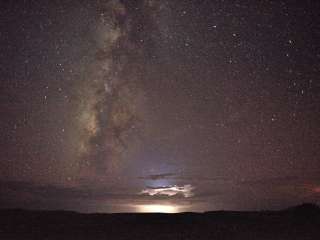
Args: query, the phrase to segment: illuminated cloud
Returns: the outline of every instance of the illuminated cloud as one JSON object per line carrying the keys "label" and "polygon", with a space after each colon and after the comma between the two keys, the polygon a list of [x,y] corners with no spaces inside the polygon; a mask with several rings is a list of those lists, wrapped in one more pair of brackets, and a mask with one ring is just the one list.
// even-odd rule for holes
{"label": "illuminated cloud", "polygon": [[176,194],[181,194],[186,198],[191,197],[195,194],[191,193],[194,188],[192,185],[188,184],[189,185],[179,186],[176,185],[172,186],[167,186],[163,187],[153,188],[150,187],[141,191],[140,194],[146,194],[150,196],[160,195],[173,196],[178,195]]}

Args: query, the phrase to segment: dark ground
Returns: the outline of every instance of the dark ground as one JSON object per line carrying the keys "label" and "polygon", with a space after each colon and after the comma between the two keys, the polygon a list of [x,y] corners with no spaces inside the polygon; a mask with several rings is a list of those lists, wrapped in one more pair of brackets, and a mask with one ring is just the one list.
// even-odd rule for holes
{"label": "dark ground", "polygon": [[82,214],[73,212],[57,211],[36,211],[14,210],[0,210],[0,240],[19,239],[27,240],[30,239],[57,239],[61,240],[86,239],[94,240],[105,239],[123,239],[138,240],[149,239],[147,240],[166,239],[174,240],[177,239],[222,239],[271,240],[320,239],[320,208],[314,205],[307,204],[281,211],[247,212],[224,212],[224,211],[201,213],[160,214]]}

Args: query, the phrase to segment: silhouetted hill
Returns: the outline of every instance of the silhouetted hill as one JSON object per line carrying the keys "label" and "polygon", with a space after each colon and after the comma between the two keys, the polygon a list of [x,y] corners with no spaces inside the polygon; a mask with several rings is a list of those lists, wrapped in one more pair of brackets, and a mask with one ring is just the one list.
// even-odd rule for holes
{"label": "silhouetted hill", "polygon": [[285,211],[295,212],[293,213],[306,215],[311,214],[319,214],[320,212],[320,207],[315,204],[311,203],[306,203],[293,207],[289,208]]}
{"label": "silhouetted hill", "polygon": [[130,213],[112,214],[82,214],[74,212],[64,211],[40,211],[14,210],[0,210],[0,239],[7,240],[24,239],[22,240],[37,239],[61,239],[76,240],[89,239],[95,240],[104,239],[115,239],[146,240],[168,239],[172,240],[179,239],[229,239],[251,239],[255,240],[266,239],[271,240],[300,239],[320,239],[320,210],[318,206],[311,204],[304,204],[299,206],[280,211],[246,212],[233,212],[223,211],[200,213],[158,214],[154,214],[150,213],[146,214]]}

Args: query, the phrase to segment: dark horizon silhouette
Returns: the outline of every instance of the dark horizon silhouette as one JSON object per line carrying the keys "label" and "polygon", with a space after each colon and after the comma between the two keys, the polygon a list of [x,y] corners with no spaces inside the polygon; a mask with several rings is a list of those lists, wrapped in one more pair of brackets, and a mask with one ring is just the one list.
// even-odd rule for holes
{"label": "dark horizon silhouette", "polygon": [[98,213],[85,214],[68,211],[38,211],[15,209],[0,210],[0,238],[8,240],[33,239],[86,239],[90,240],[105,239],[115,240],[120,239],[171,239],[169,240],[182,239],[196,240],[205,239],[253,239],[258,240],[262,239],[303,240],[314,240],[319,239],[320,233],[320,207],[314,204],[306,203],[301,205],[278,211],[252,211],[248,212],[228,211],[217,211],[201,213],[174,213],[170,214],[160,213],[120,213],[106,214]]}

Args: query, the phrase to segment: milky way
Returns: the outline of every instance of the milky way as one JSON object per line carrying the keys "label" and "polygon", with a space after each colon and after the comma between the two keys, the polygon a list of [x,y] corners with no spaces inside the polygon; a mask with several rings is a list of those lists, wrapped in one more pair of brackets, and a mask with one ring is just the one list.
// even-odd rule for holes
{"label": "milky way", "polygon": [[139,133],[142,118],[139,106],[142,99],[140,91],[134,82],[135,78],[124,76],[123,69],[127,67],[128,55],[129,48],[131,53],[136,52],[135,46],[130,42],[128,34],[130,30],[125,6],[118,1],[112,1],[101,4],[99,7],[96,32],[97,49],[92,63],[88,64],[88,69],[81,69],[86,72],[86,76],[79,88],[79,108],[77,114],[77,126],[79,129],[79,155],[84,158],[84,164],[89,166],[93,164],[95,169],[105,174],[109,171],[114,171],[119,165],[123,164],[124,152],[131,151],[134,145],[132,135],[136,138]]}
{"label": "milky way", "polygon": [[68,209],[87,212],[158,211],[201,211],[223,209],[247,210],[285,207],[303,202],[319,202],[320,174],[319,158],[320,134],[319,118],[320,106],[319,64],[320,56],[319,3],[308,1],[294,3],[289,1],[253,3],[249,1],[184,1],[130,0],[59,1],[54,0],[45,4],[41,1],[28,1],[1,3],[0,39],[2,48],[0,55],[0,134],[0,203],[1,207],[17,207],[51,209]]}

